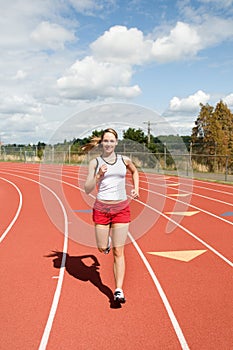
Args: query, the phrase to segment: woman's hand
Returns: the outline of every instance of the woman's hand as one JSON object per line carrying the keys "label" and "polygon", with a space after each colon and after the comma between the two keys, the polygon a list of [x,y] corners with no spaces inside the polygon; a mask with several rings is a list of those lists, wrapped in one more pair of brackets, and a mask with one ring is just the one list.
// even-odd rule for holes
{"label": "woman's hand", "polygon": [[100,168],[96,176],[98,180],[99,179],[102,177],[103,177],[107,170],[107,165],[105,164],[103,164]]}
{"label": "woman's hand", "polygon": [[131,195],[133,199],[135,199],[139,198],[139,194],[137,190],[136,192],[136,189],[132,189],[131,191]]}
{"label": "woman's hand", "polygon": [[100,176],[102,176],[106,173],[107,169],[107,165],[105,164],[104,164],[100,167],[99,172]]}

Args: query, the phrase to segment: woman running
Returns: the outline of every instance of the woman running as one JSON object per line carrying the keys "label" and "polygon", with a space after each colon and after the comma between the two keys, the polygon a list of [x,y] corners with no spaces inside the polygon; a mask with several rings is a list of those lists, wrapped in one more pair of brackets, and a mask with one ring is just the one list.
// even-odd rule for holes
{"label": "woman running", "polygon": [[131,193],[132,198],[135,199],[139,197],[139,177],[138,172],[135,166],[132,162],[130,158],[115,153],[115,148],[118,142],[118,137],[117,132],[113,129],[109,128],[104,130],[100,138],[94,137],[89,144],[82,148],[87,151],[99,144],[102,146],[102,154],[98,157],[90,161],[88,175],[85,184],[85,191],[88,195],[97,187],[97,195],[93,209],[93,219],[95,226],[95,231],[97,244],[99,251],[108,254],[110,250],[111,242],[113,249],[114,263],[113,267],[115,282],[114,300],[125,304],[125,297],[123,291],[123,285],[125,273],[125,268],[124,245],[127,237],[130,220],[130,211],[129,204],[126,193],[126,183],[125,179],[127,170],[131,172],[132,176],[133,186]]}

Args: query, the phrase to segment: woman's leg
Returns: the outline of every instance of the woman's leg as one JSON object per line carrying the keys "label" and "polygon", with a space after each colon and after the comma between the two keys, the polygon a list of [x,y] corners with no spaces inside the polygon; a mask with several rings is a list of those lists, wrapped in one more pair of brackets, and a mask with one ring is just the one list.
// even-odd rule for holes
{"label": "woman's leg", "polygon": [[107,225],[96,224],[95,227],[96,240],[98,249],[100,252],[104,252],[106,249],[108,245],[108,242],[110,230],[110,226],[109,224]]}
{"label": "woman's leg", "polygon": [[116,290],[118,288],[122,289],[123,288],[123,284],[125,273],[125,265],[124,248],[125,242],[127,237],[129,224],[127,223],[118,223],[112,225],[112,243],[113,247],[114,265],[114,273]]}

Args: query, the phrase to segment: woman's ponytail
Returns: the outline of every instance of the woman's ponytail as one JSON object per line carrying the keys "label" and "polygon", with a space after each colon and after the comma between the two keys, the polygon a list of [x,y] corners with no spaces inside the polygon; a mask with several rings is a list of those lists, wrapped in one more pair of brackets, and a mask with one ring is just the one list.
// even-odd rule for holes
{"label": "woman's ponytail", "polygon": [[94,148],[98,146],[101,142],[101,137],[93,136],[95,137],[92,137],[90,142],[81,147],[81,148],[84,152],[88,152],[92,150]]}

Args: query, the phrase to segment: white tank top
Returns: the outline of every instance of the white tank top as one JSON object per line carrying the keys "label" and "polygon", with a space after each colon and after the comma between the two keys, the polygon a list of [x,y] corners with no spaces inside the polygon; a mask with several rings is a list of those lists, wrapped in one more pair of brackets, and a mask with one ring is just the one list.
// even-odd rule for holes
{"label": "white tank top", "polygon": [[101,157],[96,157],[97,163],[96,174],[99,169],[103,164],[107,164],[107,171],[101,179],[98,184],[98,190],[97,199],[102,200],[126,200],[127,198],[125,186],[125,179],[127,168],[126,170],[126,165],[121,155],[116,155],[116,161],[112,164],[108,163]]}

